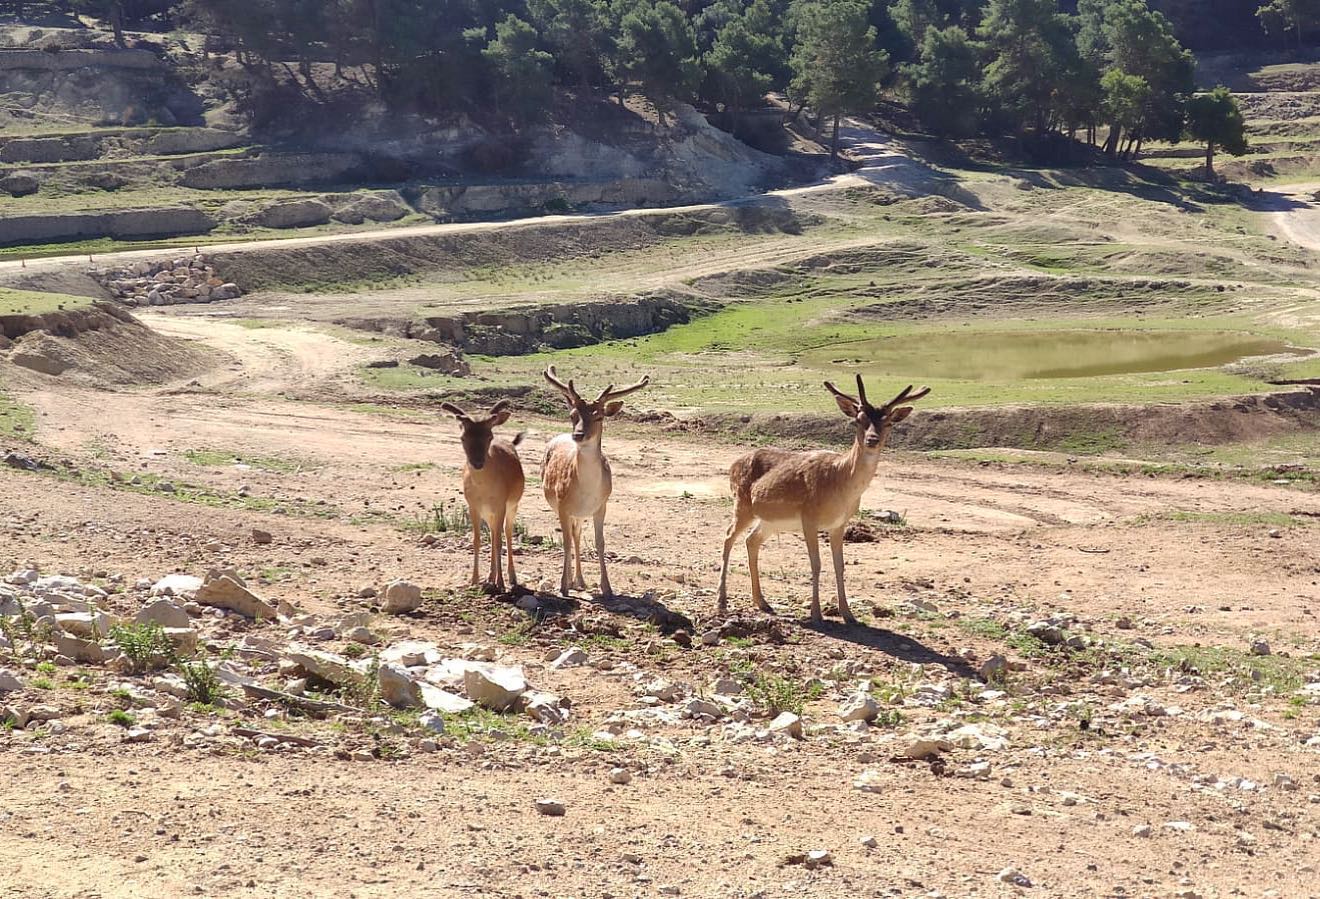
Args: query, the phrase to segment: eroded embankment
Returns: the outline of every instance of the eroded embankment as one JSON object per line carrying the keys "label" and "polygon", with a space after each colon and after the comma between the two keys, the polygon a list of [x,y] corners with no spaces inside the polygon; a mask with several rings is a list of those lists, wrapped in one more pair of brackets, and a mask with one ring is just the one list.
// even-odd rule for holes
{"label": "eroded embankment", "polygon": [[449,345],[470,353],[498,356],[520,355],[547,350],[564,349],[657,333],[717,309],[718,305],[700,296],[673,291],[659,291],[645,295],[546,305],[518,309],[424,317],[419,320],[367,317],[347,317],[335,323],[356,329]]}
{"label": "eroded embankment", "polygon": [[762,203],[713,208],[610,216],[568,221],[552,219],[511,226],[474,227],[446,233],[338,241],[322,244],[263,248],[262,252],[217,252],[212,255],[217,270],[247,293],[260,290],[358,284],[445,271],[466,271],[476,268],[557,261],[642,249],[679,237],[728,233],[798,233],[812,221],[783,203]]}
{"label": "eroded embankment", "polygon": [[[889,444],[892,448],[918,451],[1004,447],[1038,450],[1094,451],[1147,443],[1162,444],[1200,443],[1219,444],[1260,440],[1287,434],[1320,430],[1320,389],[1307,389],[1256,396],[1245,396],[1179,404],[1008,407],[920,412],[894,428]],[[852,438],[851,431],[839,415],[717,414],[675,424],[680,427],[755,438],[773,438],[807,442],[843,444]]]}
{"label": "eroded embankment", "polygon": [[159,384],[205,370],[211,363],[211,355],[196,345],[159,334],[144,325],[122,308],[102,302],[83,309],[36,314],[0,316],[0,363],[7,363],[17,369],[53,376],[72,376],[83,381],[114,384]]}

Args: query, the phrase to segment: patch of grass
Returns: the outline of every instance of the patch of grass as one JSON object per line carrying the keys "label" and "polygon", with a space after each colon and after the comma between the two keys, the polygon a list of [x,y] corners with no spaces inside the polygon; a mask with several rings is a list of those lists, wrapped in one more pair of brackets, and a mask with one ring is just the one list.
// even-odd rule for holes
{"label": "patch of grass", "polygon": [[39,315],[61,311],[71,311],[90,307],[94,301],[90,298],[56,293],[48,293],[13,289],[0,287],[0,316],[21,315]]}
{"label": "patch of grass", "polygon": [[592,728],[587,725],[576,729],[564,739],[564,745],[575,748],[605,753],[612,753],[619,752],[623,747],[616,741],[596,736]]}
{"label": "patch of grass", "polygon": [[1149,663],[1180,672],[1199,675],[1209,681],[1226,681],[1228,686],[1239,691],[1268,688],[1279,694],[1292,693],[1303,686],[1310,671],[1314,670],[1320,659],[1320,655],[1296,657],[1276,655],[1255,656],[1234,648],[1213,646],[1184,645],[1169,647],[1162,647],[1150,652]]}
{"label": "patch of grass", "polygon": [[529,643],[535,631],[535,626],[530,619],[524,621],[514,628],[499,636],[498,643],[507,646],[521,646]]}
{"label": "patch of grass", "polygon": [[109,723],[124,728],[129,728],[135,724],[135,717],[123,709],[114,709],[107,714],[106,719]]}
{"label": "patch of grass", "polygon": [[754,706],[771,715],[776,715],[785,712],[801,715],[806,703],[820,695],[822,689],[817,685],[809,687],[801,683],[777,674],[760,669],[749,663],[731,667],[732,672],[743,684],[746,696]]}
{"label": "patch of grass", "polygon": [[258,470],[285,474],[308,470],[314,470],[321,466],[311,462],[274,456],[250,456],[214,449],[191,449],[183,452],[183,457],[192,464],[203,467],[225,467],[242,464]]}
{"label": "patch of grass", "polygon": [[54,684],[50,679],[42,677],[43,678],[35,678],[29,682],[31,687],[41,690],[50,690],[54,688]]}
{"label": "patch of grass", "polygon": [[43,661],[36,666],[36,671],[44,675],[53,675],[58,672],[58,668],[53,661]]}
{"label": "patch of grass", "polygon": [[203,658],[186,661],[179,661],[175,667],[187,687],[187,698],[191,703],[211,707],[215,706],[227,692],[215,669]]}
{"label": "patch of grass", "polygon": [[434,470],[439,467],[437,463],[429,462],[421,462],[419,463],[409,463],[393,467],[389,471],[397,473],[410,473],[414,472]]}
{"label": "patch of grass", "polygon": [[1237,526],[1298,527],[1308,526],[1308,522],[1304,519],[1284,513],[1270,512],[1204,512],[1177,511],[1141,516],[1135,520],[1135,524],[1150,524],[1164,522],[1215,524]]}
{"label": "patch of grass", "polygon": [[0,437],[25,441],[29,441],[33,438],[35,426],[35,414],[32,408],[17,401],[0,391]]}
{"label": "patch of grass", "polygon": [[955,626],[968,634],[994,640],[1005,640],[1009,633],[1008,629],[1001,624],[991,619],[961,616],[952,620]]}
{"label": "patch of grass", "polygon": [[140,673],[165,667],[174,658],[174,649],[162,627],[154,622],[119,624],[111,628],[109,635],[128,661],[131,672]]}
{"label": "patch of grass", "polygon": [[435,533],[456,533],[461,534],[470,533],[472,526],[467,504],[457,501],[447,504],[443,503],[434,505],[428,513],[415,515],[401,524],[404,529],[422,534]]}
{"label": "patch of grass", "polygon": [[577,641],[583,649],[622,650],[628,649],[633,645],[628,639],[607,634],[590,634]]}
{"label": "patch of grass", "polygon": [[531,720],[516,713],[499,713],[477,706],[462,714],[445,716],[446,733],[460,740],[477,740],[483,742],[498,740],[508,740],[543,745],[549,742],[545,736],[530,733]]}

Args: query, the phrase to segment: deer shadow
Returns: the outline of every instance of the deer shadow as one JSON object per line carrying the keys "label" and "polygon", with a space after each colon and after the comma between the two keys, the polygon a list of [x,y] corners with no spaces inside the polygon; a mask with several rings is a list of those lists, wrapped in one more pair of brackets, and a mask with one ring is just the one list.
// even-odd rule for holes
{"label": "deer shadow", "polygon": [[[614,615],[624,616],[654,624],[662,633],[669,635],[681,629],[691,632],[694,626],[692,620],[681,612],[676,611],[649,593],[640,596],[618,595],[611,597],[592,596],[588,597],[569,596],[541,593],[526,593],[518,595],[510,594],[505,599],[527,612],[539,623],[553,617],[565,617],[585,608],[597,608]],[[528,602],[528,598],[534,599],[534,604]]]}
{"label": "deer shadow", "polygon": [[861,647],[881,652],[905,662],[921,664],[938,664],[956,676],[969,679],[978,679],[977,671],[967,660],[940,652],[910,637],[866,624],[850,624],[832,621],[813,622],[808,619],[800,622],[802,628],[823,636],[852,643]]}

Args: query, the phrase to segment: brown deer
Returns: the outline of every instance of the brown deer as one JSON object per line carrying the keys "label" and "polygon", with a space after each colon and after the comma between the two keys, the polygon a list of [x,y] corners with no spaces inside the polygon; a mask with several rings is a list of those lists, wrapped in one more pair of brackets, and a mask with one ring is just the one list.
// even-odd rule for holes
{"label": "brown deer", "polygon": [[757,450],[734,461],[730,471],[731,487],[735,497],[735,517],[726,534],[717,603],[719,613],[727,612],[727,583],[730,553],[735,541],[745,533],[753,600],[758,609],[774,614],[762,595],[758,565],[759,548],[771,534],[792,529],[801,530],[806,541],[812,574],[811,620],[819,622],[822,617],[818,591],[821,567],[818,537],[820,531],[828,532],[833,559],[839,612],[848,623],[856,623],[847,602],[844,583],[843,542],[846,525],[859,509],[861,496],[874,477],[881,452],[893,425],[905,419],[913,410],[909,404],[929,394],[929,387],[913,392],[912,385],[879,409],[869,404],[861,376],[857,376],[858,398],[846,395],[829,382],[824,382],[843,413],[854,423],[855,439],[850,453],[824,451],[794,452],[770,448]]}
{"label": "brown deer", "polygon": [[581,523],[586,518],[593,519],[596,549],[600,567],[600,591],[606,597],[614,596],[607,575],[603,528],[607,504],[612,491],[611,467],[601,448],[604,418],[618,414],[623,405],[620,398],[643,388],[649,383],[649,375],[631,386],[616,391],[610,384],[592,401],[584,400],[576,391],[573,380],[560,381],[552,364],[545,371],[544,378],[563,394],[569,408],[573,431],[557,436],[547,444],[542,469],[544,496],[560,522],[564,551],[561,591],[566,596],[572,588],[585,589],[581,563]]}
{"label": "brown deer", "polygon": [[466,459],[462,475],[463,487],[473,531],[473,557],[472,585],[480,585],[481,526],[483,521],[489,526],[491,538],[491,565],[484,586],[498,593],[506,592],[500,561],[502,538],[507,548],[509,588],[517,588],[513,549],[513,532],[518,506],[524,491],[525,479],[522,465],[516,448],[525,436],[521,432],[511,441],[494,438],[493,429],[507,422],[512,411],[508,400],[500,400],[482,417],[474,417],[452,403],[441,403],[441,408],[453,415],[461,425],[461,441]]}

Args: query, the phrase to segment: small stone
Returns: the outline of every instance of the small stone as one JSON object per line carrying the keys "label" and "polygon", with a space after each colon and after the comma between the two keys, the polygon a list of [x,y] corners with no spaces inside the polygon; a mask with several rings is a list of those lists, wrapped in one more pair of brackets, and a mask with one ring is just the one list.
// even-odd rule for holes
{"label": "small stone", "polygon": [[724,710],[717,704],[706,699],[692,698],[684,707],[685,714],[690,717],[707,717],[717,719],[724,717]]}
{"label": "small stone", "polygon": [[576,647],[562,651],[550,664],[551,669],[558,669],[581,666],[586,664],[588,660],[587,653],[581,649]]}
{"label": "small stone", "polygon": [[873,849],[878,847],[878,841],[876,837],[872,835],[866,835],[861,838],[859,842],[864,847]]}
{"label": "small stone", "polygon": [[853,782],[854,789],[862,792],[878,794],[883,792],[883,776],[879,770],[873,769],[865,769]]}
{"label": "small stone", "polygon": [[1271,655],[1271,648],[1269,643],[1263,640],[1253,641],[1250,647],[1250,654],[1254,656],[1267,656]]}
{"label": "small stone", "polygon": [[1132,827],[1132,835],[1136,837],[1149,837],[1154,832],[1150,825],[1143,824]]}
{"label": "small stone", "polygon": [[382,611],[388,614],[403,614],[414,611],[422,605],[422,591],[420,587],[407,581],[399,580],[391,583],[385,588],[382,606]]}
{"label": "small stone", "polygon": [[444,717],[436,711],[429,711],[422,713],[418,719],[420,726],[436,734],[445,734],[445,724]]}
{"label": "small stone", "polygon": [[557,817],[563,816],[566,811],[566,807],[563,802],[548,798],[540,798],[535,801],[535,807],[538,813],[544,816]]}
{"label": "small stone", "polygon": [[126,743],[139,743],[148,742],[153,739],[153,735],[151,731],[145,728],[139,727],[132,727],[123,733],[122,741]]}
{"label": "small stone", "polygon": [[26,688],[22,679],[12,671],[8,669],[0,669],[0,693],[21,691]]}
{"label": "small stone", "polygon": [[703,632],[701,635],[701,641],[704,646],[713,646],[718,644],[720,639],[720,634],[717,628]]}
{"label": "small stone", "polygon": [[1032,882],[1026,876],[1016,869],[1011,867],[1001,869],[996,878],[999,882],[1020,887],[1028,888],[1032,886]]}
{"label": "small stone", "polygon": [[261,529],[253,528],[251,532],[251,538],[253,543],[257,545],[270,545],[273,541],[273,537],[271,533]]}
{"label": "small stone", "polygon": [[527,691],[527,684],[521,668],[478,664],[472,664],[464,673],[464,689],[469,700],[494,711],[505,711],[513,707],[523,693]]}
{"label": "small stone", "polygon": [[630,783],[632,779],[632,774],[625,768],[617,767],[612,769],[609,774],[610,782],[617,785],[626,785]]}
{"label": "small stone", "polygon": [[833,860],[832,855],[828,850],[820,849],[808,851],[804,864],[807,869],[812,870],[821,867],[833,866]]}

